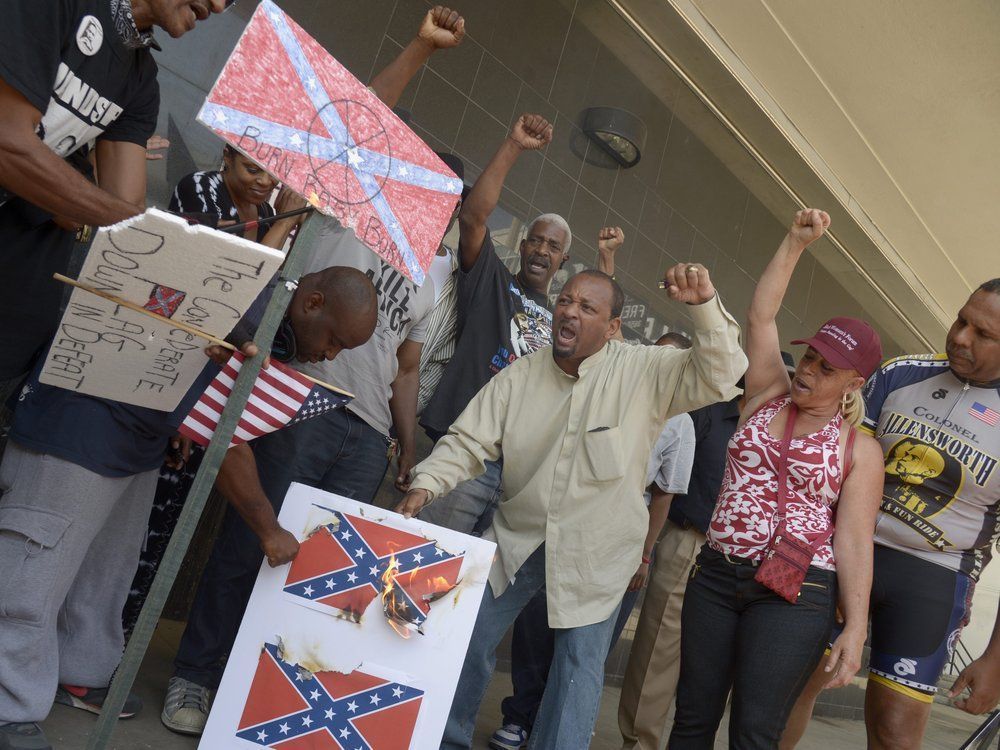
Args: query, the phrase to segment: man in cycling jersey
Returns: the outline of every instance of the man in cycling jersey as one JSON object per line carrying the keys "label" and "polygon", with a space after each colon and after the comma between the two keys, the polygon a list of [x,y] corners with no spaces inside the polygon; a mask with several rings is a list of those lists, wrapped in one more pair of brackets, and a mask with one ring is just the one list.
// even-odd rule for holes
{"label": "man in cycling jersey", "polygon": [[[983,283],[962,307],[948,333],[945,354],[901,356],[884,363],[865,387],[866,415],[862,426],[879,440],[884,451],[886,470],[883,498],[875,532],[874,574],[871,598],[871,652],[865,710],[870,749],[907,750],[920,747],[939,678],[970,615],[973,590],[1000,534],[1000,278]],[[951,692],[957,707],[974,714],[990,711],[1000,700],[1000,616],[984,654],[962,671]],[[788,750],[800,739],[815,699],[827,678],[820,665],[790,718],[781,747]]]}

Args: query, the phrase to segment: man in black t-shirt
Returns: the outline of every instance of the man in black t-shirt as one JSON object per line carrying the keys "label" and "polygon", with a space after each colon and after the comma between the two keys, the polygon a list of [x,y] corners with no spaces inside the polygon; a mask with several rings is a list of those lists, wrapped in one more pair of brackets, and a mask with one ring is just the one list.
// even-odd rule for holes
{"label": "man in black t-shirt", "polygon": [[[155,45],[150,29],[156,24],[176,38],[228,4],[225,0],[180,0],[171,4],[140,0],[4,0],[4,23],[0,31],[0,383],[25,373],[57,321],[58,284],[51,277],[54,271],[66,271],[74,232],[82,225],[102,226],[115,223],[143,211],[146,190],[145,146],[154,129],[159,107],[156,65],[148,48]],[[100,188],[63,161],[67,157],[89,147],[92,141]],[[46,251],[35,252],[40,243]]]}
{"label": "man in black t-shirt", "polygon": [[[552,279],[568,258],[572,235],[566,220],[551,212],[535,217],[519,247],[520,269],[513,275],[497,255],[486,222],[497,205],[506,176],[522,151],[543,149],[552,139],[552,126],[540,115],[522,114],[465,199],[458,217],[460,230],[457,299],[457,339],[455,351],[433,395],[421,415],[420,424],[434,441],[443,436],[479,390],[497,373],[519,358],[550,344],[552,315],[547,298]],[[480,533],[488,527],[501,493],[501,462],[487,462],[485,474],[458,485],[445,502],[438,502],[424,510],[420,518],[465,533]],[[615,253],[625,240],[620,227],[604,227],[598,235],[598,269],[613,277]]]}
{"label": "man in black t-shirt", "polygon": [[[572,236],[566,220],[555,214],[544,214],[533,221],[520,245],[520,270],[512,275],[497,255],[486,222],[498,203],[505,178],[522,151],[543,149],[552,139],[552,126],[540,115],[522,114],[469,193],[458,216],[460,232],[457,307],[458,312],[456,349],[433,396],[421,416],[421,425],[435,441],[444,434],[473,397],[495,374],[518,358],[550,343],[552,315],[547,302],[547,293],[553,277],[567,258]],[[479,478],[460,484],[445,501],[429,506],[420,518],[465,532],[480,531],[489,523],[490,511],[500,494],[500,463],[488,462],[486,472]]]}

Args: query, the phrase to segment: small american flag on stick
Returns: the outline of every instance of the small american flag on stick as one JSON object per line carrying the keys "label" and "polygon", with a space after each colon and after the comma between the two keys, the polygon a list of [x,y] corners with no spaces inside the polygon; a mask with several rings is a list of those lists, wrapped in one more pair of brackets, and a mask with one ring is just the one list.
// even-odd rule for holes
{"label": "small american flag on stick", "polygon": [[[241,444],[289,425],[294,424],[346,405],[352,398],[349,394],[333,391],[280,363],[272,361],[268,369],[260,371],[246,406],[240,418],[229,447]],[[200,445],[207,446],[212,437],[245,358],[241,353],[235,352],[219,374],[210,384],[181,425],[179,432]]]}

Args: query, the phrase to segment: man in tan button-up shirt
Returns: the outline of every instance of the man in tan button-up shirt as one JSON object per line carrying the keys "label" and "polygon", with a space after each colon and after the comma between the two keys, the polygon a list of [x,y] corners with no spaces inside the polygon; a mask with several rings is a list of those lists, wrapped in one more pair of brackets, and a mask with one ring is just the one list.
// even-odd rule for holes
{"label": "man in tan button-up shirt", "polygon": [[646,466],[652,446],[666,418],[736,396],[735,384],[748,365],[739,345],[739,327],[719,303],[707,271],[698,264],[680,264],[667,272],[668,294],[687,304],[695,327],[692,349],[683,351],[628,345],[610,339],[619,331],[624,295],[615,281],[598,271],[584,271],[568,281],[557,300],[553,323],[553,345],[521,359],[498,374],[476,396],[428,458],[416,468],[416,480],[398,509],[409,516],[462,481],[482,473],[485,461],[504,457],[505,500],[499,507],[488,535],[497,541],[498,549],[441,748],[469,748],[481,697],[492,673],[497,644],[522,608],[542,586],[546,587],[550,627],[558,630],[550,675],[529,746],[546,750],[579,750],[588,747],[603,684],[603,663],[621,595],[639,564],[648,521],[643,495]]}

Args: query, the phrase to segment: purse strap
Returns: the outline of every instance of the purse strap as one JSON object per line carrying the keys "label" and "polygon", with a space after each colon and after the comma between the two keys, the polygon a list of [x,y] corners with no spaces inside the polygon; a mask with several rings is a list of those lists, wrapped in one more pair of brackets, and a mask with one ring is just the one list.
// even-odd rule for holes
{"label": "purse strap", "polygon": [[785,516],[787,500],[788,456],[791,441],[798,410],[796,404],[789,400],[789,412],[786,419],[786,424],[779,453],[778,466],[776,508],[779,523]]}

